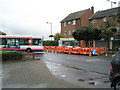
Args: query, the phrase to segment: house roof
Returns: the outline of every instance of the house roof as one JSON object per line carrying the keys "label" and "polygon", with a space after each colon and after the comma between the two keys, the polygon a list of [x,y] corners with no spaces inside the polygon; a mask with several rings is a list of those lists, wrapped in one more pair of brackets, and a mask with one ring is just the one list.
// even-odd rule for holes
{"label": "house roof", "polygon": [[111,16],[119,14],[118,13],[118,7],[114,8],[101,11],[96,12],[95,14],[91,16],[89,20],[98,19]]}
{"label": "house roof", "polygon": [[87,9],[85,10],[80,11],[72,13],[71,13],[65,18],[60,22],[63,22],[69,21],[73,20],[78,19],[87,11],[91,9]]}

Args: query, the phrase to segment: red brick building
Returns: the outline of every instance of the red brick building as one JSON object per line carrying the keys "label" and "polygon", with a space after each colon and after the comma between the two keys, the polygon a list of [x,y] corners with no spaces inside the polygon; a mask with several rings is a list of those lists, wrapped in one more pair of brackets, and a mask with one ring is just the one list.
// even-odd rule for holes
{"label": "red brick building", "polygon": [[97,41],[95,42],[95,46],[97,46],[101,47],[99,46],[103,47],[102,46],[106,47],[110,50],[116,50],[116,47],[120,47],[120,19],[119,21],[120,15],[120,7],[116,7],[116,8],[109,9],[96,12],[95,14],[90,17],[91,26],[94,26],[99,27],[104,23],[106,22],[108,18],[109,18],[111,22],[115,22],[113,21],[117,22],[118,25],[116,26],[117,32],[115,36],[111,37],[109,44],[109,47],[108,45],[108,41],[103,40],[105,41]]}
{"label": "red brick building", "polygon": [[91,9],[88,9],[76,12],[70,14],[65,18],[61,21],[61,36],[64,38],[71,38],[72,37],[72,33],[75,32],[73,31],[80,27],[83,26],[87,26],[91,24],[91,21],[90,23],[89,19],[94,13],[94,7],[91,7]]}
{"label": "red brick building", "polygon": [[[106,22],[108,16],[109,17],[114,17],[114,20],[117,20],[117,17],[119,20],[120,16],[120,7],[110,9],[99,11],[94,14],[94,7],[90,7],[92,8],[76,12],[70,14],[65,18],[61,21],[61,37],[66,38],[70,38],[72,37],[72,33],[75,32],[73,31],[81,27],[82,26],[94,26],[98,27],[105,22]],[[83,40],[79,42],[79,46],[83,47],[87,45],[86,44],[84,40]],[[120,22],[118,22],[118,31],[117,35],[120,35]],[[98,44],[94,42],[94,44],[92,41],[91,47],[92,45],[95,46],[100,46],[100,45],[101,44],[96,45]],[[101,45],[102,48],[102,46],[103,45],[105,46],[104,44]],[[104,43],[106,44],[106,42]]]}
{"label": "red brick building", "polygon": [[[106,22],[106,21],[108,17],[112,17],[114,18],[112,19],[117,21],[118,20],[119,12],[120,14],[119,9],[118,7],[115,8],[109,9],[96,12],[95,14],[91,16],[89,20],[90,20],[91,24],[91,26],[95,26],[98,27],[105,22]],[[120,24],[119,22],[118,24]]]}

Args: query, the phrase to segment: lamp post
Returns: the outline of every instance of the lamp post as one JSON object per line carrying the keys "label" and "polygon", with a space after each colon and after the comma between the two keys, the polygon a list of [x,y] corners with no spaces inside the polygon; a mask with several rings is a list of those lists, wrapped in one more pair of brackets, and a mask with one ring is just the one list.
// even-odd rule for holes
{"label": "lamp post", "polygon": [[47,22],[45,23],[50,24],[50,28],[51,36],[51,42],[52,40],[52,23],[51,22]]}
{"label": "lamp post", "polygon": [[109,0],[106,1],[112,2],[111,3],[111,8],[113,8],[113,4],[115,4],[117,3]]}

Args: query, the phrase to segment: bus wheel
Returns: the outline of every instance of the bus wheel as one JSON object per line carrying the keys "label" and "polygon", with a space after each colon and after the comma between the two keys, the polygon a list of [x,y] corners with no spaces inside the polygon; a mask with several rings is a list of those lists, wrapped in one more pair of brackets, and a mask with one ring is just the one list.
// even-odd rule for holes
{"label": "bus wheel", "polygon": [[26,51],[27,52],[32,52],[31,48],[27,48]]}

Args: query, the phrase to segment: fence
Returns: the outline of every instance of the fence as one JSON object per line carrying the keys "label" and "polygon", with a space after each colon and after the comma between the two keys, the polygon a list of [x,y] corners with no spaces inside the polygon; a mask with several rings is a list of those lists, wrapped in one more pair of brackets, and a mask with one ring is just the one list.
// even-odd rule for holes
{"label": "fence", "polygon": [[106,48],[104,47],[74,47],[70,48],[72,47],[60,46],[44,46],[44,51],[51,52],[63,53],[76,54],[82,54],[95,55],[102,54],[106,53]]}

